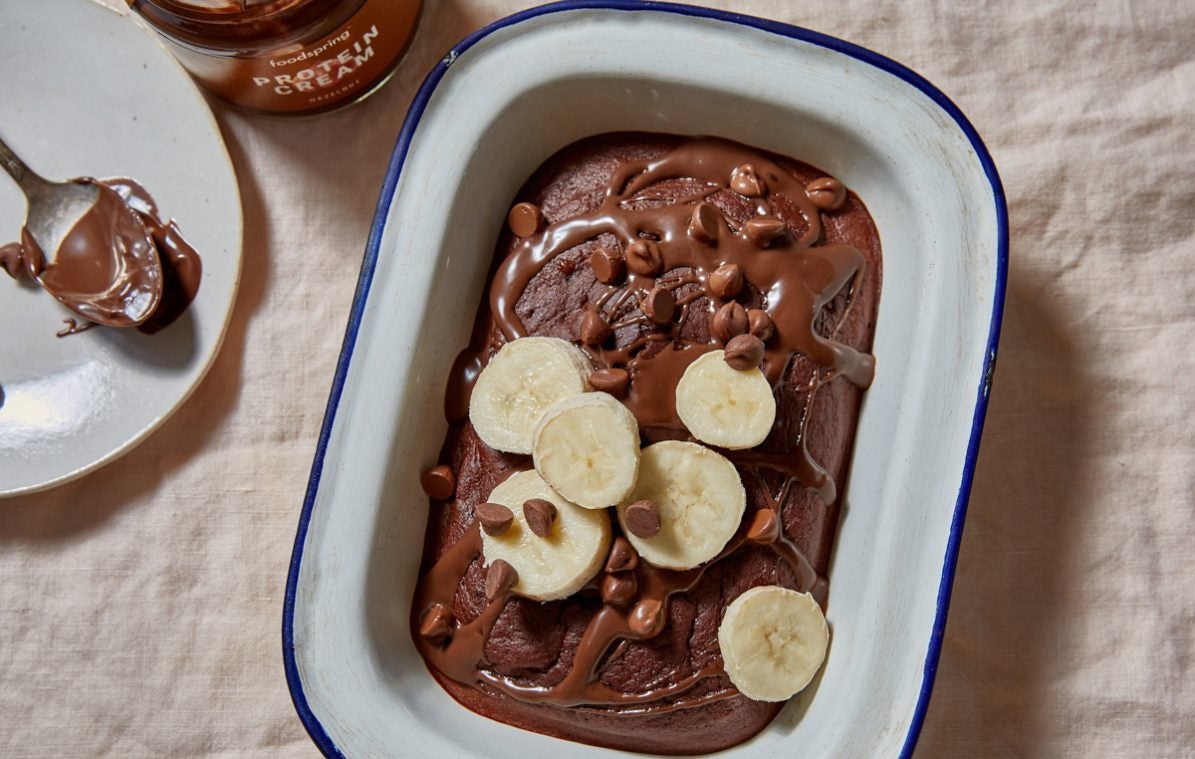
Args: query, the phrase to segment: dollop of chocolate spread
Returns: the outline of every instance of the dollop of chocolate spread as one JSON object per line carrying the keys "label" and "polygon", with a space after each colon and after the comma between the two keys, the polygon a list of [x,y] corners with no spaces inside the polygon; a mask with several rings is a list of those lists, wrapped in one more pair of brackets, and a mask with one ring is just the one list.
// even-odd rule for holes
{"label": "dollop of chocolate spread", "polygon": [[149,335],[166,327],[183,313],[197,294],[202,274],[202,264],[198,253],[183,237],[174,219],[164,222],[150,193],[136,181],[126,177],[96,181],[100,193],[94,206],[66,233],[52,264],[27,229],[22,229],[21,242],[0,246],[0,265],[14,279],[24,275],[39,281],[56,299],[88,321],[64,320],[68,327],[57,334],[61,337],[87,330],[94,321],[106,321],[108,326],[135,327]]}
{"label": "dollop of chocolate spread", "polygon": [[[867,265],[878,260],[878,238],[862,205],[853,195],[839,200],[792,169],[799,165],[726,140],[661,138],[637,135],[626,138],[632,155],[643,141],[661,140],[669,148],[614,165],[600,199],[594,202],[587,164],[573,182],[565,171],[544,191],[548,225],[526,231],[497,266],[471,348],[460,355],[449,380],[444,408],[455,429],[445,447],[460,467],[457,500],[446,513],[434,511],[424,571],[411,608],[415,644],[434,672],[486,695],[500,694],[523,703],[641,715],[669,714],[737,697],[715,651],[674,678],[648,678],[647,686],[630,692],[616,684],[646,678],[624,670],[645,663],[633,647],[662,634],[665,624],[644,624],[643,615],[690,616],[690,625],[709,624],[693,618],[691,595],[711,571],[725,587],[697,591],[715,607],[741,575],[764,574],[825,601],[828,585],[796,543],[820,544],[817,565],[824,568],[834,521],[835,481],[810,452],[810,421],[838,425],[813,405],[820,389],[842,387],[835,377],[864,389],[874,377],[874,357],[834,338],[848,321],[855,344],[869,344],[880,273]],[[582,343],[597,371],[630,376],[623,398],[648,441],[689,437],[675,410],[674,388],[690,362],[723,344],[710,328],[718,308],[735,301],[751,309],[765,341],[762,369],[782,401],[773,434],[756,450],[723,452],[737,465],[750,498],[744,522],[717,558],[687,571],[664,570],[639,560],[622,572],[634,579],[632,599],[600,594],[605,574],[599,573],[572,603],[531,604],[507,591],[491,599],[476,597],[483,550],[478,519],[460,520],[489,495],[485,486],[510,472],[478,472],[479,466],[514,471],[531,467],[527,458],[495,454],[476,439],[466,421],[469,391],[481,368],[504,342],[532,334],[549,334]],[[558,661],[513,663],[494,646],[495,626],[512,615],[533,630],[536,618],[569,620],[565,640],[556,642]],[[824,214],[835,214],[846,203],[871,255],[846,242],[828,242]],[[675,295],[676,315],[660,324],[642,305],[661,287]],[[448,609],[456,612],[445,635],[420,635],[420,620]],[[500,719],[573,738],[561,722],[537,721],[505,710]],[[593,740],[612,746],[690,753],[689,747],[659,746],[613,736]],[[852,427],[859,391],[830,390],[830,407],[845,408]],[[502,628],[524,654],[540,649],[515,620]],[[599,318],[611,328],[611,336],[593,346],[582,338],[584,324]],[[611,266],[628,252],[662,259],[662,265]],[[716,646],[715,626],[680,647]],[[814,508],[817,501],[830,519],[794,515],[794,507]],[[793,525],[812,518],[818,536],[793,535]],[[866,313],[850,313],[866,283]],[[836,450],[833,470],[843,472],[847,452]],[[454,696],[476,710],[478,701],[451,687]],[[778,705],[759,705],[773,715]]]}

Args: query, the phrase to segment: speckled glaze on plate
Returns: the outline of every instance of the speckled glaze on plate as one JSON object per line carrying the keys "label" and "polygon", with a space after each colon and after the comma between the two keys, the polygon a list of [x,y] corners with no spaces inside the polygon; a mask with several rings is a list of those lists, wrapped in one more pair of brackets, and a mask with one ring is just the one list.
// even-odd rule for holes
{"label": "speckled glaze on plate", "polygon": [[[200,92],[154,36],[130,15],[87,0],[59,0],[53,3],[0,0],[0,133],[34,169],[50,178],[133,176],[151,191],[165,216],[174,217],[203,258],[204,272],[197,299],[178,321],[153,337],[133,330],[95,329],[63,338],[55,337],[70,313],[40,289],[0,274],[0,497],[36,491],[66,482],[126,453],[164,421],[201,380],[218,351],[234,300],[240,273],[242,218],[236,179],[216,123]],[[18,238],[27,205],[14,183],[0,175],[0,244]]]}

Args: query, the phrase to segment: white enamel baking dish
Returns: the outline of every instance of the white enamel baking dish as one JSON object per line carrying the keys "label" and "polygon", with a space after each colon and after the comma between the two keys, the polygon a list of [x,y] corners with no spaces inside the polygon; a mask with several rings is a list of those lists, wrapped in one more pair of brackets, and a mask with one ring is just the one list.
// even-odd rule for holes
{"label": "white enamel baking dish", "polygon": [[782,24],[686,6],[620,2],[564,2],[507,18],[463,40],[430,74],[407,116],[383,187],[303,507],[288,583],[283,630],[286,672],[297,711],[318,746],[331,757],[604,757],[615,752],[556,740],[482,718],[457,705],[430,678],[408,635],[408,609],[420,557],[427,507],[418,475],[435,461],[446,427],[441,406],[445,379],[458,350],[466,344],[499,229],[514,192],[545,158],[575,139],[616,129],[718,135],[806,160],[841,178],[866,202],[879,228],[885,261],[876,343],[877,377],[864,402],[832,565],[828,615],[833,640],[823,674],[759,736],[727,754],[737,757],[891,757],[911,754],[932,687],[999,331],[1007,256],[1006,211],[997,173],[977,134],[956,107],[927,81],[897,63],[842,41]]}

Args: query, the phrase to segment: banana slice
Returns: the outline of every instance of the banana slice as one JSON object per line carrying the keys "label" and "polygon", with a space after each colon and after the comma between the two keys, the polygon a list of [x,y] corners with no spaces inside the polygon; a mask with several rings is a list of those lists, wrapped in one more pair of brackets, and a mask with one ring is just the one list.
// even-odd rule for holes
{"label": "banana slice", "polygon": [[705,353],[688,366],[676,387],[676,413],[694,437],[708,444],[732,450],[751,448],[763,442],[772,428],[776,414],[776,403],[768,380],[759,368],[741,370],[732,368],[725,362],[723,350]]}
{"label": "banana slice", "polygon": [[[723,456],[699,444],[679,441],[663,441],[644,448],[641,453],[638,479],[632,494],[618,506],[618,516],[625,535],[643,559],[658,567],[681,570],[695,567],[715,557],[739,528],[745,508],[746,495],[739,475],[733,464]],[[644,500],[655,502],[659,514],[660,530],[649,538],[638,537],[629,529],[626,515],[630,504]]]}
{"label": "banana slice", "polygon": [[477,378],[470,398],[469,417],[479,437],[492,448],[506,452],[528,454],[532,452],[532,439],[535,426],[547,408],[562,398],[579,395],[590,390],[587,379],[592,370],[591,363],[581,349],[563,339],[544,337],[529,337],[514,340],[506,344],[493,356]]}
{"label": "banana slice", "polygon": [[718,639],[726,671],[735,687],[747,697],[757,701],[784,701],[805,688],[822,665],[827,651],[829,632],[822,610],[811,595],[777,586],[763,586],[747,590],[729,605],[718,630]]}
{"label": "banana slice", "polygon": [[606,508],[622,501],[634,487],[639,465],[640,446],[639,429],[635,416],[620,402],[609,394],[598,392],[569,397],[557,402],[544,413],[533,434],[533,452],[535,468],[543,478],[565,498],[585,508],[594,509]]}
{"label": "banana slice", "polygon": [[[510,528],[495,537],[481,532],[484,559],[488,565],[500,559],[512,565],[519,575],[513,592],[531,599],[545,601],[564,598],[578,591],[600,570],[609,550],[612,531],[609,515],[603,510],[584,509],[565,499],[533,470],[513,474],[493,490],[487,500],[508,507],[515,516]],[[558,511],[545,538],[533,533],[524,516],[524,503],[532,499],[543,499],[552,503]]]}

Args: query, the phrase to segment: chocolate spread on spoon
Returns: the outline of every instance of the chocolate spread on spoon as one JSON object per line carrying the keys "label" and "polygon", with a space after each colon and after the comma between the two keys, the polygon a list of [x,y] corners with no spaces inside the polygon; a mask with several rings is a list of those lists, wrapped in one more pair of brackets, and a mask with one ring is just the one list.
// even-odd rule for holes
{"label": "chocolate spread on spoon", "polygon": [[[708,571],[753,549],[774,554],[778,576],[824,603],[828,584],[784,530],[783,506],[802,488],[828,506],[838,497],[834,481],[810,453],[807,440],[815,396],[836,378],[865,389],[874,375],[874,357],[835,339],[869,273],[866,256],[852,245],[828,242],[823,214],[839,211],[849,197],[840,182],[824,176],[804,183],[764,153],[725,140],[697,138],[646,160],[626,160],[613,172],[597,209],[533,227],[498,266],[490,284],[488,313],[474,329],[473,348],[460,354],[449,380],[444,407],[451,423],[464,422],[472,385],[482,367],[503,342],[533,334],[524,323],[532,313],[521,299],[531,283],[554,263],[566,278],[577,268],[577,250],[587,252],[600,291],[576,317],[581,328],[566,337],[580,339],[601,378],[621,379],[617,392],[650,440],[688,436],[676,413],[674,391],[687,366],[702,355],[723,346],[727,321],[742,321],[732,332],[758,331],[766,345],[763,369],[774,389],[801,384],[804,396],[795,419],[778,419],[780,444],[727,453],[756,497],[739,530],[715,559],[688,571],[665,570],[638,560],[630,570],[606,568],[579,595],[597,595],[605,577],[633,577],[631,599],[605,594],[586,623],[564,675],[549,685],[498,671],[486,646],[496,625],[515,596],[508,591],[484,600],[477,613],[451,618],[483,556],[479,521],[473,520],[432,563],[419,580],[411,613],[416,646],[433,670],[458,683],[525,702],[643,714],[675,712],[738,696],[715,659],[672,681],[629,693],[604,683],[601,672],[627,653],[628,645],[660,635],[674,598],[696,588]],[[733,192],[754,204],[751,218],[733,218],[726,199]],[[654,308],[661,288],[672,294],[678,316],[671,320]],[[797,355],[812,361],[810,376],[792,370]],[[505,466],[526,469],[531,463],[517,458]],[[586,324],[604,326],[586,340]]]}
{"label": "chocolate spread on spoon", "polygon": [[195,298],[203,270],[199,255],[181,234],[175,221],[163,221],[151,195],[135,179],[115,178],[96,182],[100,192],[95,204],[65,235],[52,264],[29,232],[23,228],[20,242],[0,247],[0,264],[14,279],[24,274],[39,281],[55,298],[87,321],[66,320],[68,327],[59,333],[59,337],[84,331],[94,321],[113,326],[135,326],[146,334],[160,331],[178,318]]}

